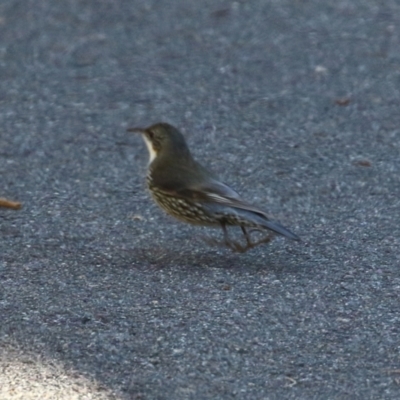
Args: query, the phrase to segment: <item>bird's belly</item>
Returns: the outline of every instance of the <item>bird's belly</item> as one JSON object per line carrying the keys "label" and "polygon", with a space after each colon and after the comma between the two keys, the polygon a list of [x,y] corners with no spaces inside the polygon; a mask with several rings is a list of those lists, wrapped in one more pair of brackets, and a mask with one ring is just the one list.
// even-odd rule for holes
{"label": "bird's belly", "polygon": [[207,213],[200,203],[191,202],[181,198],[168,195],[158,192],[154,190],[150,190],[153,198],[158,205],[168,214],[184,222],[198,225],[207,226],[218,225],[219,221]]}

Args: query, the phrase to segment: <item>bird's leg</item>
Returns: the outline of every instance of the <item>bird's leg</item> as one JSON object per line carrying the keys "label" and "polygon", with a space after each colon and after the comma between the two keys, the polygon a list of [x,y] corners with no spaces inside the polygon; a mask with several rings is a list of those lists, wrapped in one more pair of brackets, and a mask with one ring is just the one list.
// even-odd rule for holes
{"label": "bird's leg", "polygon": [[223,241],[219,241],[215,239],[209,238],[203,238],[209,245],[218,246],[225,246],[235,252],[243,253],[261,244],[270,242],[273,236],[274,235],[269,235],[255,242],[251,242],[250,233],[255,230],[258,231],[262,231],[259,229],[252,229],[249,233],[244,226],[241,226],[241,229],[245,237],[246,241],[245,247],[238,242],[234,241],[229,238],[228,231],[225,223],[221,223],[221,227],[223,231],[224,237]]}
{"label": "bird's leg", "polygon": [[251,240],[249,236],[247,231],[246,230],[244,226],[241,226],[241,229],[246,239],[246,241],[248,246],[251,245]]}
{"label": "bird's leg", "polygon": [[202,238],[208,245],[213,246],[225,246],[226,244],[227,233],[224,224],[221,224],[222,227],[224,231],[224,240],[220,241],[214,238],[210,237],[202,236]]}
{"label": "bird's leg", "polygon": [[225,245],[233,251],[235,251],[241,253],[242,253],[248,250],[249,249],[246,245],[246,247],[241,246],[240,243],[233,241],[229,238],[228,232],[225,224],[223,223],[221,223],[224,235],[224,241]]}
{"label": "bird's leg", "polygon": [[208,238],[204,238],[202,239],[206,241],[206,243],[212,246],[222,246],[227,247],[233,251],[242,253],[248,250],[248,246],[244,247],[239,243],[234,241],[229,238],[228,232],[225,223],[221,222],[221,226],[223,231],[224,237],[222,241],[216,240],[218,239]]}
{"label": "bird's leg", "polygon": [[260,244],[264,242],[262,241],[252,242],[250,236],[245,227],[241,225],[241,229],[245,237],[246,241],[246,246],[241,248],[242,252],[244,252],[255,247]]}
{"label": "bird's leg", "polygon": [[251,242],[250,238],[247,233],[247,232],[243,226],[241,226],[242,231],[245,236],[247,244],[246,246],[242,246],[239,242],[234,241],[229,238],[227,229],[225,225],[226,224],[221,224],[224,234],[224,241],[225,245],[233,251],[241,253],[243,253],[250,249],[254,247]]}
{"label": "bird's leg", "polygon": [[273,234],[269,234],[263,238],[255,242],[252,242],[249,235],[252,232],[257,231],[261,232],[262,230],[263,229],[254,228],[249,232],[246,231],[245,227],[241,226],[242,231],[246,239],[248,249],[253,248],[261,244],[265,243],[269,243],[272,239],[274,235]]}

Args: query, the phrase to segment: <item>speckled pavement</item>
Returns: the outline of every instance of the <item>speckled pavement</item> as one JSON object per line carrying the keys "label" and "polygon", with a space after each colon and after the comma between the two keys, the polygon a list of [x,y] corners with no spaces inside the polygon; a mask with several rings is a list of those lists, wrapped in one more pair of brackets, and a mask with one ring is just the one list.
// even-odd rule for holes
{"label": "speckled pavement", "polygon": [[[400,2],[371,0],[324,2],[313,0],[230,1],[72,0],[3,0],[0,4],[0,196],[23,203],[21,211],[0,208],[0,399],[400,399],[400,221]],[[126,128],[161,121],[172,123],[182,130],[196,158],[219,175],[221,179],[302,237],[301,244],[279,239],[241,255],[206,245],[200,236],[220,237],[220,232],[185,225],[166,216],[152,202],[144,184],[148,153],[140,137],[127,133]]]}

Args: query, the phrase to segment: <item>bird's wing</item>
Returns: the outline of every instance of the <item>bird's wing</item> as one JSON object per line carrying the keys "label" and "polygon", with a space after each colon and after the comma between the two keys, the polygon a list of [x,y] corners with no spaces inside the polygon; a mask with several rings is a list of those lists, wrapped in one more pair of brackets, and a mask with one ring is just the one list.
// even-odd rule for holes
{"label": "bird's wing", "polygon": [[171,195],[193,201],[197,201],[203,203],[215,203],[222,206],[238,208],[256,213],[263,217],[268,218],[264,212],[241,199],[238,193],[225,184],[214,179],[209,179],[205,182],[203,181],[184,187],[172,189],[165,187],[159,189]]}
{"label": "bird's wing", "polygon": [[208,201],[215,202],[226,205],[230,205],[232,201],[241,201],[238,193],[231,188],[225,184],[214,179],[208,179],[207,181],[192,185],[189,189],[200,201],[206,202]]}
{"label": "bird's wing", "polygon": [[195,193],[200,193],[200,201],[207,202],[211,202],[230,207],[239,208],[245,210],[251,211],[259,214],[265,217],[268,217],[265,213],[256,207],[248,203],[241,198],[238,193],[225,184],[221,182],[217,181],[213,179],[205,183],[200,184],[193,187],[190,189]]}

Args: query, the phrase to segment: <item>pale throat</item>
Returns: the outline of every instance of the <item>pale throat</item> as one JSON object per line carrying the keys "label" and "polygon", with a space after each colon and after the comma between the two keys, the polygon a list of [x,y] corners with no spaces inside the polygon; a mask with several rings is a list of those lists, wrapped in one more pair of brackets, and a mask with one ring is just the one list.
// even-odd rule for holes
{"label": "pale throat", "polygon": [[155,159],[157,154],[154,149],[151,142],[147,139],[147,137],[143,135],[143,138],[145,142],[149,152],[149,165]]}

